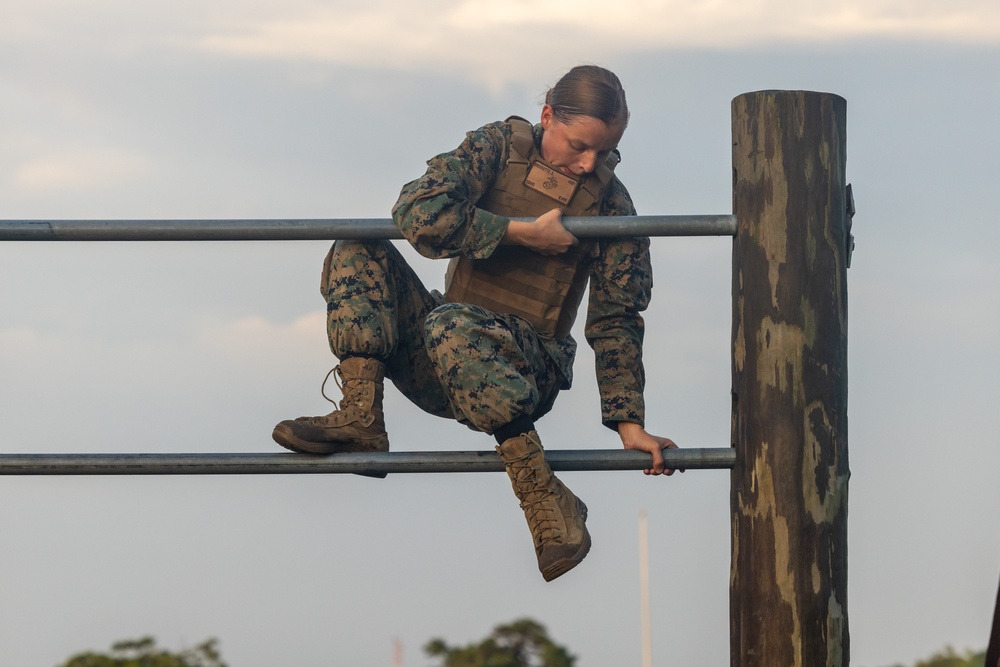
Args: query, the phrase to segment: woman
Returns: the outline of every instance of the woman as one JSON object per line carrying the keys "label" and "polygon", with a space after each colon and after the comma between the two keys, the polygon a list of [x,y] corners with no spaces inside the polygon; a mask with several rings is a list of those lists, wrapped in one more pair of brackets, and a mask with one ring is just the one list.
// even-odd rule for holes
{"label": "woman", "polygon": [[332,414],[280,422],[273,431],[274,440],[291,450],[316,453],[389,450],[382,408],[384,377],[427,412],[457,420],[476,430],[493,434],[533,536],[539,568],[548,582],[581,562],[590,547],[585,505],[554,476],[546,463],[534,422],[549,411],[559,391],[570,387],[576,343],[569,333],[589,279],[590,291],[585,334],[595,353],[603,423],[618,432],[625,448],[650,452],[654,463],[646,474],[665,474],[661,449],[677,445],[644,429],[641,311],[648,305],[652,281],[647,238],[612,238],[580,242],[561,224],[562,215],[635,215],[628,192],[612,172],[620,159],[616,149],[630,117],[619,78],[606,69],[585,65],[572,69],[548,93],[537,126],[515,117],[471,131],[458,149],[430,159],[425,175],[403,187],[392,217],[407,240],[425,257],[450,258],[444,295],[426,290],[390,242],[337,241],[326,258],[320,287],[328,305],[328,333],[344,398]]}

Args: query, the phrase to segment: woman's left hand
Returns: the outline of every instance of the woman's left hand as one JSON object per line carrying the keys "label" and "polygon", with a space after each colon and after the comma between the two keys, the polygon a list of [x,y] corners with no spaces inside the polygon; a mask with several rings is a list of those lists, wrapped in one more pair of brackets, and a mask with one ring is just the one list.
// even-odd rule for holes
{"label": "woman's left hand", "polygon": [[532,222],[511,220],[501,243],[522,245],[543,255],[551,256],[563,254],[579,243],[578,239],[562,225],[562,212],[559,208],[548,211]]}
{"label": "woman's left hand", "polygon": [[638,424],[629,422],[619,422],[618,431],[625,449],[644,451],[652,455],[653,463],[652,468],[643,470],[645,475],[671,475],[675,473],[673,469],[665,468],[661,450],[678,448],[677,444],[668,438],[654,435],[646,432],[644,428]]}

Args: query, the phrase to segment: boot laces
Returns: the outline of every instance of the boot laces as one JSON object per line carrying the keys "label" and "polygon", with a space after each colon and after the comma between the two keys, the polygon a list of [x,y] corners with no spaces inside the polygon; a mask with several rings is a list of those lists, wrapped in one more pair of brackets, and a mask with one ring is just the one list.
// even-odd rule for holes
{"label": "boot laces", "polygon": [[[364,383],[357,380],[352,381],[343,379],[343,372],[339,365],[330,370],[327,374],[321,386],[321,394],[327,401],[337,406],[339,410],[344,411],[353,408],[358,408],[363,402],[363,395]],[[335,383],[340,390],[343,396],[339,404],[333,399],[326,395],[325,390],[325,386],[331,375],[334,376]]]}
{"label": "boot laces", "polygon": [[556,539],[560,534],[558,520],[554,515],[558,512],[550,487],[537,474],[541,467],[529,462],[533,455],[529,454],[509,461],[519,492],[522,496],[520,506],[525,511],[529,524],[533,529],[538,547]]}

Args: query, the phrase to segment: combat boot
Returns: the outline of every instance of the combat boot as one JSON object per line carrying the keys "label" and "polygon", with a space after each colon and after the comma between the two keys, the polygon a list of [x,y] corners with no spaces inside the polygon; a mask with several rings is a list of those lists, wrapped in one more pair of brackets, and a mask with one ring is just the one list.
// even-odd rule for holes
{"label": "combat boot", "polygon": [[537,432],[532,431],[506,440],[496,448],[503,460],[514,491],[524,512],[534,543],[539,568],[545,581],[551,581],[574,567],[582,561],[591,547],[591,539],[586,527],[587,507],[552,472],[546,461]]}
{"label": "combat boot", "polygon": [[338,409],[325,416],[305,417],[280,422],[273,430],[272,437],[279,445],[298,452],[325,454],[341,452],[386,452],[390,448],[385,426],[383,408],[385,364],[375,359],[351,356],[334,369],[337,376],[337,383],[344,394]]}

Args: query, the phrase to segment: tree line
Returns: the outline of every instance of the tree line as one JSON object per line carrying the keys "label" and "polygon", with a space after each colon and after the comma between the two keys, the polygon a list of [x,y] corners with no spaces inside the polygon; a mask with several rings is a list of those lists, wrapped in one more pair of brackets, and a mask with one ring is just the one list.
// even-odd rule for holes
{"label": "tree line", "polygon": [[[565,647],[555,642],[542,624],[529,618],[524,618],[496,626],[490,634],[482,640],[462,646],[452,646],[440,638],[431,639],[424,647],[424,653],[437,661],[436,667],[574,667],[577,658]],[[139,639],[116,642],[107,653],[86,652],[75,655],[57,667],[230,667],[223,661],[217,639],[209,639],[193,647],[174,652],[158,647],[154,638],[144,637]],[[949,646],[925,660],[917,661],[912,667],[984,667],[985,651],[959,653]],[[906,667],[900,663],[891,667]]]}

